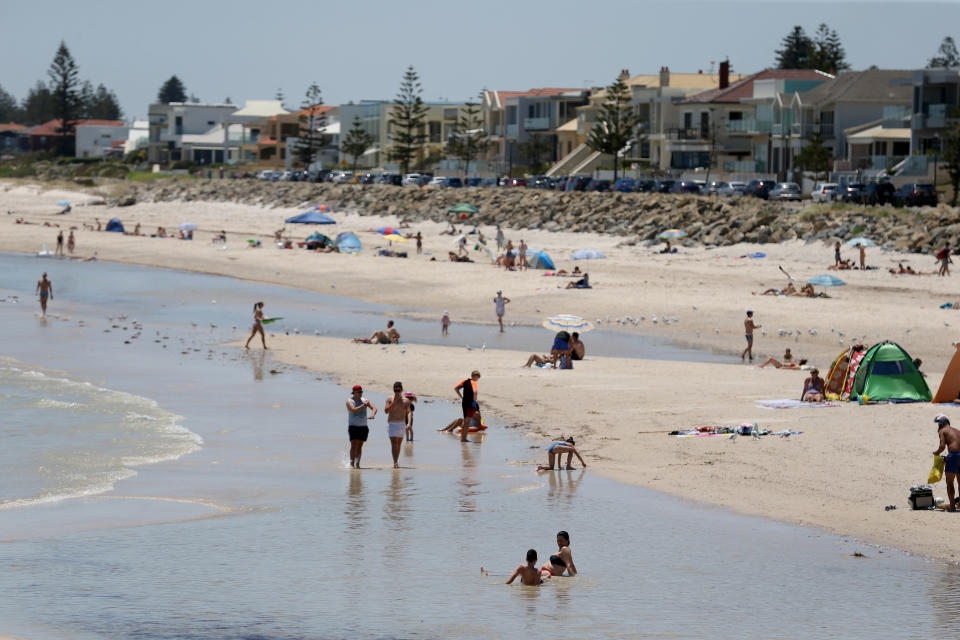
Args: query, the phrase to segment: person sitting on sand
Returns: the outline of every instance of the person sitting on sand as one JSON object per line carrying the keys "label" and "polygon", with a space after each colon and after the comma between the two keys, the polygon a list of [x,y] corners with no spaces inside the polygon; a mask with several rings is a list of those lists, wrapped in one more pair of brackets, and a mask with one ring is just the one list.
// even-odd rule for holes
{"label": "person sitting on sand", "polygon": [[140,234],[141,225],[139,222],[135,224],[134,235],[139,236]]}
{"label": "person sitting on sand", "polygon": [[522,564],[518,566],[510,577],[506,582],[508,585],[513,583],[515,579],[519,577],[522,585],[535,586],[542,584],[541,570],[537,569],[536,564],[538,557],[537,552],[533,549],[529,549],[526,554],[526,565]]}
{"label": "person sitting on sand", "polygon": [[565,452],[567,457],[566,469],[573,469],[572,462],[572,456],[576,455],[585,469],[587,465],[575,446],[575,442],[573,437],[569,437],[564,440],[554,441],[548,448],[549,466],[545,465],[539,465],[536,471],[553,470],[557,462],[562,468],[562,457]]}
{"label": "person sitting on sand", "polygon": [[805,402],[819,403],[824,401],[824,383],[823,379],[819,378],[819,372],[817,368],[812,369],[809,377],[805,380],[801,399]]}
{"label": "person sitting on sand", "polygon": [[841,259],[837,264],[831,265],[826,268],[829,270],[851,270],[854,266],[851,260],[845,259]]}
{"label": "person sitting on sand", "polygon": [[583,288],[592,288],[589,282],[589,273],[584,273],[582,278],[567,284],[566,289]]}
{"label": "person sitting on sand", "polygon": [[802,286],[800,290],[792,295],[804,297],[817,297],[812,284],[807,283]]}
{"label": "person sitting on sand", "polygon": [[574,331],[571,335],[570,346],[571,351],[570,353],[572,361],[582,361],[585,355],[585,345],[579,338],[579,333]]}
{"label": "person sitting on sand", "polygon": [[[476,432],[481,431],[482,423],[482,417],[479,410],[475,410],[472,414],[469,420],[470,427],[468,431],[472,431]],[[455,433],[457,429],[463,429],[464,419],[462,417],[454,420],[445,427],[438,430],[438,432],[445,433]]]}
{"label": "person sitting on sand", "polygon": [[798,292],[792,282],[788,282],[787,286],[783,289],[771,288],[766,290],[761,293],[761,295],[783,295],[785,296],[794,295]]}
{"label": "person sitting on sand", "polygon": [[565,531],[561,531],[557,533],[556,539],[558,546],[558,550],[557,554],[551,555],[548,560],[541,569],[541,573],[547,573],[553,577],[562,576],[565,571],[572,577],[578,573],[572,558],[572,553],[570,549],[570,539],[569,534]]}
{"label": "person sitting on sand", "polygon": [[386,331],[374,331],[369,338],[354,338],[353,343],[376,344],[395,344],[399,343],[399,335],[394,326],[394,321],[388,320]]}
{"label": "person sitting on sand", "polygon": [[555,336],[551,349],[551,363],[555,369],[558,365],[558,360],[561,360],[561,366],[563,365],[562,358],[569,361],[570,355],[569,334],[565,331],[559,331]]}

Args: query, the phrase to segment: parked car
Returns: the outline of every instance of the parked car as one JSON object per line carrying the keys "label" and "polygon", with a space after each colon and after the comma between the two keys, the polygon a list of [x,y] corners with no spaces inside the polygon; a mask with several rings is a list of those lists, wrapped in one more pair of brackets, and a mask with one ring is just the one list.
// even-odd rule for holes
{"label": "parked car", "polygon": [[332,182],[339,184],[351,183],[354,179],[354,174],[349,171],[338,171],[333,177]]}
{"label": "parked car", "polygon": [[526,178],[508,178],[506,186],[511,187],[527,187],[528,185]]}
{"label": "parked car", "polygon": [[610,191],[612,185],[610,180],[604,179],[599,179],[593,178],[586,187],[584,191],[601,192],[605,192]]}
{"label": "parked car", "polygon": [[614,189],[621,192],[632,192],[636,190],[636,181],[632,178],[619,178],[614,185]]}
{"label": "parked car", "polygon": [[889,203],[893,203],[896,190],[893,184],[886,182],[872,182],[866,184],[860,195],[859,202],[862,204],[874,206],[883,205]]}
{"label": "parked car", "polygon": [[841,183],[838,187],[837,194],[837,198],[844,202],[859,202],[860,195],[864,187],[863,183],[856,182],[852,183]]}
{"label": "parked car", "polygon": [[725,183],[722,181],[714,180],[709,182],[702,190],[702,191],[708,195],[718,195],[720,186]]}
{"label": "parked car", "polygon": [[273,174],[276,173],[272,170],[261,170],[257,176],[258,179],[262,180],[266,180],[268,181],[273,179]]}
{"label": "parked car", "polygon": [[420,183],[422,175],[418,173],[408,173],[403,177],[402,182],[402,186],[420,186]]}
{"label": "parked car", "polygon": [[768,200],[793,201],[802,201],[802,192],[800,188],[796,183],[791,182],[777,183],[768,193]]}
{"label": "parked car", "polygon": [[478,176],[472,176],[467,178],[465,186],[470,187],[477,187],[482,186],[484,179]]}
{"label": "parked car", "polygon": [[811,194],[811,200],[820,203],[832,201],[836,198],[838,187],[837,183],[824,182],[822,183],[817,183]]}
{"label": "parked car", "polygon": [[392,173],[381,173],[377,178],[375,182],[379,184],[385,184],[399,186],[402,184],[402,177],[400,174]]}
{"label": "parked car", "polygon": [[776,182],[772,180],[767,180],[755,179],[750,181],[745,190],[745,195],[747,195],[767,200],[769,192],[776,184]]}
{"label": "parked car", "polygon": [[894,194],[894,206],[936,206],[938,202],[938,197],[933,184],[927,183],[906,183],[899,188]]}
{"label": "parked car", "polygon": [[497,187],[499,182],[497,178],[490,177],[488,178],[484,178],[481,182],[479,186],[485,188],[493,187]]}
{"label": "parked car", "polygon": [[558,176],[554,181],[552,187],[555,190],[560,191],[564,191],[569,180],[570,176]]}
{"label": "parked car", "polygon": [[744,195],[746,188],[746,183],[737,181],[731,182],[721,182],[717,190],[718,196],[729,197],[740,197]]}
{"label": "parked car", "polygon": [[681,180],[675,182],[670,188],[670,193],[684,193],[699,194],[701,191],[701,187],[696,181],[690,180]]}
{"label": "parked car", "polygon": [[457,177],[445,177],[441,182],[440,186],[446,188],[461,188],[464,186],[461,178]]}
{"label": "parked car", "polygon": [[439,187],[443,185],[444,180],[447,178],[443,176],[435,176],[428,182],[427,186]]}
{"label": "parked car", "polygon": [[676,182],[675,180],[669,179],[661,179],[656,182],[654,186],[653,191],[659,193],[669,193]]}
{"label": "parked car", "polygon": [[359,184],[374,184],[378,176],[376,174],[367,172],[359,178]]}
{"label": "parked car", "polygon": [[551,180],[548,176],[542,175],[541,176],[537,176],[531,180],[530,186],[537,188],[548,188]]}
{"label": "parked car", "polygon": [[565,185],[565,191],[584,191],[588,185],[592,177],[580,175],[581,176],[570,176]]}
{"label": "parked car", "polygon": [[640,192],[648,193],[654,191],[657,184],[655,180],[649,179],[642,179],[636,181],[635,191]]}

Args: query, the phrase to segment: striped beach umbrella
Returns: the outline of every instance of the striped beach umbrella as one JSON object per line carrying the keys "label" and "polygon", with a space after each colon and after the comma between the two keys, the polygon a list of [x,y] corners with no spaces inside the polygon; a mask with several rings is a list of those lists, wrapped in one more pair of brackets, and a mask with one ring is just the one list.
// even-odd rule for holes
{"label": "striped beach umbrella", "polygon": [[546,319],[542,322],[542,326],[547,329],[554,331],[563,331],[584,333],[593,329],[594,325],[590,322],[580,317],[566,314],[561,314]]}
{"label": "striped beach umbrella", "polygon": [[657,235],[659,239],[676,239],[685,237],[688,235],[685,231],[678,229],[669,229]]}
{"label": "striped beach umbrella", "polygon": [[850,246],[854,246],[861,245],[865,247],[873,247],[877,246],[876,243],[867,238],[863,237],[856,237],[845,242],[845,245]]}

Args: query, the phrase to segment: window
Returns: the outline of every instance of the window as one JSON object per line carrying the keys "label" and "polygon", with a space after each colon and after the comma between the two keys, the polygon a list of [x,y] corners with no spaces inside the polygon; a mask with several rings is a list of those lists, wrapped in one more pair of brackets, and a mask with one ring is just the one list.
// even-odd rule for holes
{"label": "window", "polygon": [[517,106],[508,106],[506,109],[506,119],[508,125],[513,125],[517,124],[517,120],[518,116],[517,111]]}
{"label": "window", "polygon": [[743,112],[737,111],[730,111],[728,120],[733,121],[738,121],[743,120]]}
{"label": "window", "polygon": [[692,128],[693,118],[693,114],[690,112],[685,112],[683,115],[683,128],[688,129]]}
{"label": "window", "polygon": [[210,126],[214,126],[216,124],[215,121],[207,121],[207,125]]}
{"label": "window", "polygon": [[457,108],[445,108],[443,112],[443,116],[445,120],[457,120]]}
{"label": "window", "polygon": [[441,136],[441,122],[431,121],[429,124],[429,143],[440,143],[442,139]]}
{"label": "window", "polygon": [[701,134],[705,135],[709,132],[710,126],[710,113],[705,111],[700,113],[700,126]]}

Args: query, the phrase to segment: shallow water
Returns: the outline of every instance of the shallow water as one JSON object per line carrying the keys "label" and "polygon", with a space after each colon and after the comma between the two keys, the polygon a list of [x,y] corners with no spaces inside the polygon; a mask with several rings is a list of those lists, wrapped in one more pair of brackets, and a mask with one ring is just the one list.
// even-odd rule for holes
{"label": "shallow water", "polygon": [[[123,344],[134,332],[112,329],[102,316],[122,314],[126,307],[101,300],[95,316],[85,314],[83,304],[60,301],[71,319],[39,321],[27,305],[1,305],[6,337],[2,351],[10,366],[137,399],[203,440],[179,459],[144,465],[135,460],[109,493],[0,509],[0,632],[36,639],[353,638],[498,638],[532,634],[560,637],[781,638],[857,638],[954,637],[960,630],[960,574],[955,568],[807,529],[733,514],[605,480],[588,470],[537,474],[531,468],[545,456],[542,444],[494,423],[482,442],[465,444],[432,431],[456,414],[456,404],[426,398],[416,411],[416,442],[403,448],[400,471],[391,470],[383,418],[374,421],[361,472],[345,468],[344,390],[301,371],[272,363],[267,355],[218,347],[215,332],[143,320],[142,337]],[[30,394],[7,382],[0,391],[0,407],[6,417],[28,411],[31,418],[4,432],[10,459],[38,426],[45,431],[33,448],[60,447],[68,463],[71,451],[89,452],[88,432],[60,430],[68,418],[110,425],[117,413],[96,413],[87,406],[21,406]],[[501,584],[531,546],[549,556],[557,529],[568,529],[580,575],[535,588]],[[163,445],[161,436],[134,426],[143,457]],[[154,305],[169,303],[176,292],[154,295]],[[67,402],[62,394],[35,392],[43,399]],[[12,476],[0,465],[0,484],[8,487]],[[236,282],[223,278],[220,290],[227,295]],[[147,338],[159,331],[168,348]],[[382,408],[384,396],[368,394]]]}

